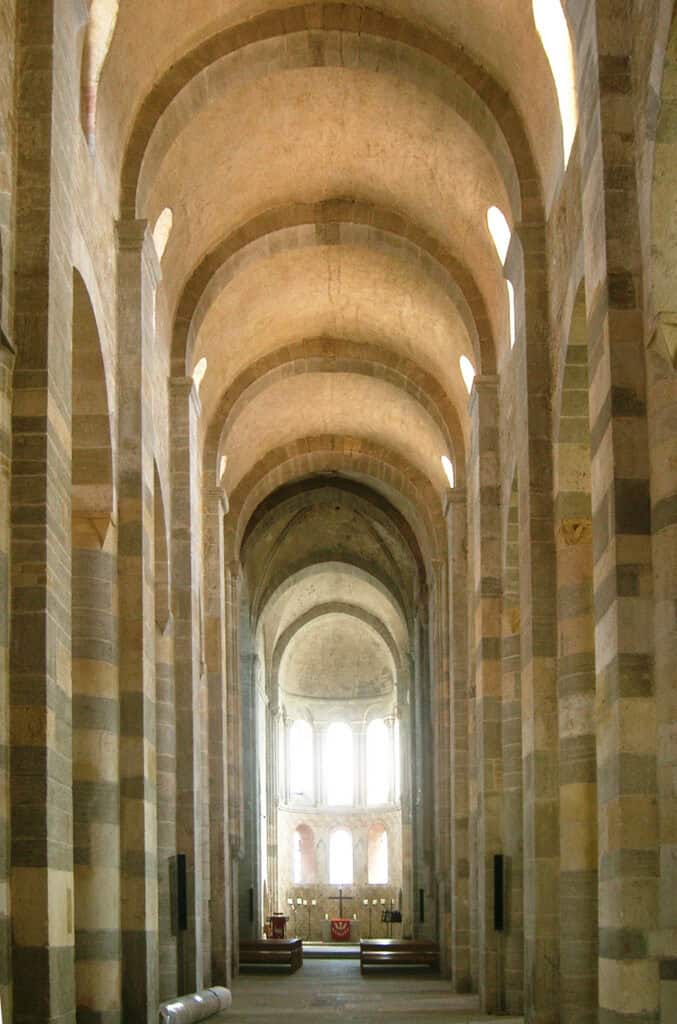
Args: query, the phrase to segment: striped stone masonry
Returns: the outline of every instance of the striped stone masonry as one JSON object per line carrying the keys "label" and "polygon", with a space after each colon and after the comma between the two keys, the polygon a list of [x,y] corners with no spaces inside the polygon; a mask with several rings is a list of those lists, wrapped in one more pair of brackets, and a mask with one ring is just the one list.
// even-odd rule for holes
{"label": "striped stone masonry", "polygon": [[156,684],[155,679],[154,506],[153,426],[150,406],[146,399],[150,385],[149,373],[154,294],[159,273],[154,248],[145,221],[122,221],[118,223],[118,328],[121,351],[118,366],[118,383],[125,400],[120,409],[118,423],[118,543],[120,747],[122,902],[122,1018],[155,1024],[159,999],[157,848]]}
{"label": "striped stone masonry", "polygon": [[522,709],[521,692],[519,513],[517,479],[513,483],[504,539],[503,590],[501,653],[501,738],[503,769],[503,850],[505,858],[505,883],[503,953],[501,969],[503,991],[501,1000],[509,1013],[523,1013],[524,1002],[523,851]]}
{"label": "striped stone masonry", "polygon": [[201,839],[202,815],[200,774],[202,746],[199,691],[201,668],[200,578],[201,534],[200,526],[199,459],[197,455],[197,424],[199,416],[199,401],[192,378],[173,378],[170,383],[171,456],[171,588],[174,625],[174,667],[176,723],[177,835],[177,851],[186,856],[188,904],[187,929],[179,934],[179,973],[182,992],[203,988],[203,872]]}
{"label": "striped stone masonry", "polygon": [[473,549],[473,575],[471,585],[474,596],[475,692],[478,789],[478,830],[477,835],[479,978],[480,1000],[485,1013],[499,1010],[498,973],[498,940],[494,928],[493,857],[502,852],[501,679],[500,647],[501,631],[500,514],[498,408],[498,381],[496,377],[479,376],[474,379],[470,400],[472,434],[468,467],[468,487],[471,512],[470,527],[470,543]]}
{"label": "striped stone masonry", "polygon": [[447,513],[450,573],[449,600],[449,629],[451,641],[450,735],[451,815],[452,828],[450,881],[451,897],[451,969],[454,992],[463,993],[471,990],[470,965],[470,908],[468,816],[467,611],[467,496],[464,489],[456,488],[447,496]]}

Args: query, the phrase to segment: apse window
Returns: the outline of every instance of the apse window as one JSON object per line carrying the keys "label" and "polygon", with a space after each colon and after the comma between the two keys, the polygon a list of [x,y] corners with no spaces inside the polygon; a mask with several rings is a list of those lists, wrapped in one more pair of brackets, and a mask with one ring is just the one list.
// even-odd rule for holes
{"label": "apse window", "polygon": [[327,731],[325,754],[326,782],[327,802],[332,805],[353,805],[354,774],[353,759],[354,755],[352,729],[346,723],[334,722],[329,727]]}
{"label": "apse window", "polygon": [[556,90],[560,115],[564,166],[567,167],[578,124],[578,115],[573,48],[567,20],[561,4],[560,0],[533,0],[532,7],[535,26],[550,66]]}
{"label": "apse window", "polygon": [[313,731],[310,723],[304,720],[296,720],[293,724],[290,731],[290,786],[292,797],[298,799],[313,800],[314,778],[313,764],[314,756]]}
{"label": "apse window", "polygon": [[388,883],[389,879],[388,835],[384,825],[378,824],[370,827],[368,837],[368,885],[384,885]]}
{"label": "apse window", "polygon": [[388,803],[390,795],[391,773],[391,754],[389,733],[385,722],[381,719],[376,719],[371,721],[367,729],[367,803],[371,806]]}
{"label": "apse window", "polygon": [[353,883],[353,841],[351,832],[345,829],[337,829],[330,835],[329,856],[329,884],[334,885],[344,885]]}

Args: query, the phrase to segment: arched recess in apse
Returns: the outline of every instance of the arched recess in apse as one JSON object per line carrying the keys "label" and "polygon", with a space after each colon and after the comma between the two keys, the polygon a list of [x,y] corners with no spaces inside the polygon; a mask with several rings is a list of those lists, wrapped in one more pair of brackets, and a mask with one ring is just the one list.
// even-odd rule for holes
{"label": "arched recess in apse", "polygon": [[557,581],[559,745],[560,787],[560,937],[562,1021],[571,1021],[594,1016],[597,1003],[597,811],[595,716],[595,674],[590,430],[589,421],[589,384],[585,286],[581,281],[574,304],[565,361],[559,416],[555,429],[555,509]]}
{"label": "arched recess in apse", "polygon": [[502,680],[501,731],[503,769],[503,804],[505,871],[504,987],[506,1010],[511,1013],[523,1013],[523,858],[522,819],[523,803],[522,767],[521,637],[519,543],[519,492],[517,470],[515,470],[511,488],[505,534],[505,549],[503,575]]}
{"label": "arched recess in apse", "polygon": [[299,824],[292,835],[292,879],[295,885],[308,885],[317,883],[317,864],[314,831],[306,824]]}
{"label": "arched recess in apse", "polygon": [[90,0],[88,21],[86,26],[81,69],[81,125],[90,150],[95,148],[96,124],[96,114],[98,91],[103,66],[111,44],[118,16],[119,0]]}
{"label": "arched recess in apse", "polygon": [[388,833],[383,823],[375,823],[370,826],[368,833],[367,852],[368,885],[387,885],[390,879]]}
{"label": "arched recess in apse", "polygon": [[170,614],[170,573],[165,509],[157,466],[154,469],[154,572],[155,628],[156,715],[157,727],[157,785],[158,893],[160,972],[160,999],[166,999],[177,993],[178,952],[172,910],[172,889],[171,866],[176,850],[177,811],[176,806],[176,739],[172,620]]}
{"label": "arched recess in apse", "polygon": [[[119,952],[114,943],[100,949],[100,934],[118,934],[120,906],[119,869],[119,711],[117,687],[117,655],[114,616],[116,538],[112,524],[112,455],[108,398],[99,332],[89,293],[77,269],[73,273],[72,367],[72,588],[71,592],[72,650],[73,784],[76,998],[78,1020],[98,1016],[120,1006]],[[97,972],[91,972],[92,956],[96,955]]]}

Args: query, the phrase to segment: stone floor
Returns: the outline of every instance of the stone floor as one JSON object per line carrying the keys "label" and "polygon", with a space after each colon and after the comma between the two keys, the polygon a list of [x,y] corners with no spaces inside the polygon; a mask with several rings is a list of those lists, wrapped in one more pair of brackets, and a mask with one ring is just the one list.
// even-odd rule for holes
{"label": "stone floor", "polygon": [[274,1020],[287,1024],[298,1021],[310,1024],[338,1020],[352,1024],[413,1024],[455,1024],[467,1024],[494,1019],[504,1024],[522,1024],[523,1017],[490,1018],[478,1012],[476,997],[452,995],[448,981],[431,972],[417,969],[373,973],[361,976],[358,962],[347,960],[310,960],[294,975],[263,969],[241,974],[233,983],[233,1008],[214,1020],[228,1024],[270,1024]]}

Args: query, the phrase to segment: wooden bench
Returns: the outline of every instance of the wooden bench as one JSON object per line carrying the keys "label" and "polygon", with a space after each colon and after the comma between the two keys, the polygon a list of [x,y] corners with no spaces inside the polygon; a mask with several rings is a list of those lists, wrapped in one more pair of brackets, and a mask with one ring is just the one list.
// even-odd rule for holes
{"label": "wooden bench", "polygon": [[302,939],[294,938],[288,939],[268,939],[240,941],[239,956],[240,966],[256,966],[260,965],[281,966],[288,966],[291,974],[299,969],[303,962]]}
{"label": "wooden bench", "polygon": [[393,967],[408,966],[428,966],[435,970],[439,970],[439,948],[436,943],[428,940],[416,940],[384,939],[363,939],[360,943],[360,969],[363,974],[365,967],[378,966],[389,966]]}

